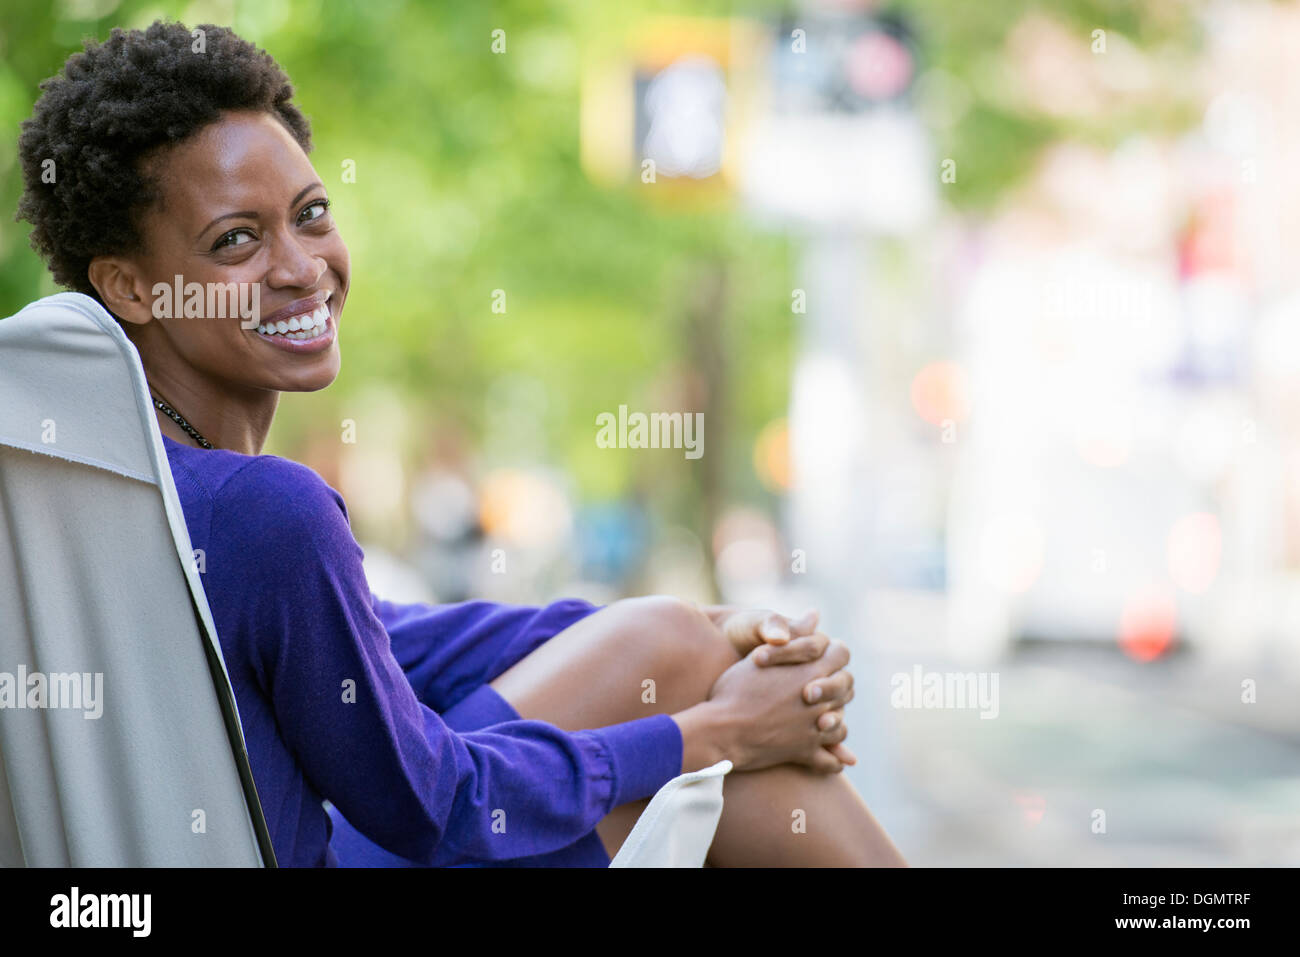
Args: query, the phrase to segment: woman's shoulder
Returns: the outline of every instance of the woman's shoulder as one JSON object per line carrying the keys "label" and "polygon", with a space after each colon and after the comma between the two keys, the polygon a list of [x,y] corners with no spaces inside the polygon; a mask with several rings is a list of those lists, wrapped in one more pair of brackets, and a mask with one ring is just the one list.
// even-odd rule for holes
{"label": "woman's shoulder", "polygon": [[205,450],[184,446],[165,437],[165,443],[173,473],[182,472],[194,492],[203,496],[211,516],[213,534],[238,530],[241,538],[270,536],[278,539],[312,537],[347,527],[347,512],[342,498],[316,471],[301,463],[272,454],[248,455],[220,449]]}

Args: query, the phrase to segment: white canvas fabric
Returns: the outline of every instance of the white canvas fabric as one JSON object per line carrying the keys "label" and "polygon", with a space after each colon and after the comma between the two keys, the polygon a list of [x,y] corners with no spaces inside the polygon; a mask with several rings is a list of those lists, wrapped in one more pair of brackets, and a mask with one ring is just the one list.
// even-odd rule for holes
{"label": "white canvas fabric", "polygon": [[[0,866],[260,866],[274,861],[248,769],[238,717],[138,355],[113,318],[93,298],[66,292],[39,300],[0,322]],[[36,691],[37,674],[47,683],[43,700]]]}
{"label": "white canvas fabric", "polygon": [[611,862],[610,867],[698,868],[703,866],[714,837],[723,807],[723,787],[725,775],[732,769],[732,762],[724,760],[708,768],[678,776],[667,783],[656,793]]}

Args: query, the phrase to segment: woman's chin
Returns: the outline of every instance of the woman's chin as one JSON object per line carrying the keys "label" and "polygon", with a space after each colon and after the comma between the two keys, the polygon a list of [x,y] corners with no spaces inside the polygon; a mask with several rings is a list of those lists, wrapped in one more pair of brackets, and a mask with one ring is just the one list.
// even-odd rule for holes
{"label": "woman's chin", "polygon": [[337,350],[330,350],[308,368],[285,370],[276,376],[275,390],[282,392],[314,392],[325,388],[334,382],[340,370],[340,362]]}

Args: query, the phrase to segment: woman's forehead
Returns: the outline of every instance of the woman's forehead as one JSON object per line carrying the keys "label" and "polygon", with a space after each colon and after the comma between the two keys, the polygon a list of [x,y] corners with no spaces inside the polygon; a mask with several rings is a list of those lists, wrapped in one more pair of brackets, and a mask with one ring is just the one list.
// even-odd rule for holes
{"label": "woman's forehead", "polygon": [[196,217],[220,206],[219,212],[283,205],[316,176],[310,162],[296,141],[277,119],[265,112],[228,113],[164,154],[155,170],[164,193],[164,204],[170,211],[179,212],[178,206],[195,210]]}

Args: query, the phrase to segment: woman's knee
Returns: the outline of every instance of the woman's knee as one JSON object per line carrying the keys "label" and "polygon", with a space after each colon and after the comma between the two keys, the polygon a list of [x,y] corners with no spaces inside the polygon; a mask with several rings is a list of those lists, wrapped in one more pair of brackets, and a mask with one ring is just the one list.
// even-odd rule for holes
{"label": "woman's knee", "polygon": [[738,660],[738,656],[726,638],[708,617],[693,604],[671,596],[647,596],[619,601],[614,606],[621,620],[617,632],[622,640],[634,645],[626,651],[650,662],[661,677],[659,682],[688,683],[694,692],[700,690],[693,687],[704,682],[702,696],[721,672]]}
{"label": "woman's knee", "polygon": [[545,720],[566,728],[598,727],[654,713],[676,711],[704,700],[718,675],[738,659],[726,639],[705,614],[689,603],[663,596],[618,600],[541,646],[491,682],[493,687],[525,717]]}

